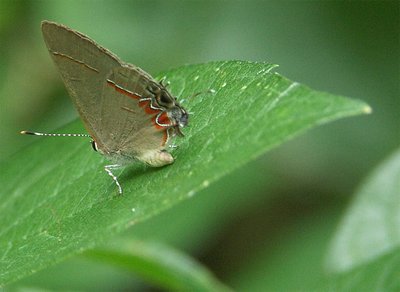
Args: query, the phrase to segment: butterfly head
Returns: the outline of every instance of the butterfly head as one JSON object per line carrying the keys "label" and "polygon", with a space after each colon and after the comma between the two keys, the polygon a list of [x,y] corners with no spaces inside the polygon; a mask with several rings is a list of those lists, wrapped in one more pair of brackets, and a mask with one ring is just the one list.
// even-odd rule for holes
{"label": "butterfly head", "polygon": [[159,83],[151,83],[149,87],[149,91],[154,95],[157,106],[162,107],[167,114],[170,122],[173,127],[179,136],[184,136],[180,130],[180,129],[188,125],[189,114],[179,103],[176,98],[171,95],[167,88],[166,88],[168,84],[164,85],[162,81]]}
{"label": "butterfly head", "polygon": [[188,125],[189,115],[187,111],[180,105],[177,102],[173,107],[168,110],[168,116],[169,116],[172,123],[180,128],[182,128]]}

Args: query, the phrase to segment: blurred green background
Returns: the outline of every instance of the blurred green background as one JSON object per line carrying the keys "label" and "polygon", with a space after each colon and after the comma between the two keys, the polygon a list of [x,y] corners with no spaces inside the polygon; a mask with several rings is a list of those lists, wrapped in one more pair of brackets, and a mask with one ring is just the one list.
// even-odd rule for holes
{"label": "blurred green background", "polygon": [[[126,236],[162,241],[187,252],[203,263],[225,283],[238,290],[273,290],[294,289],[314,283],[323,273],[324,254],[338,222],[359,183],[376,165],[399,145],[400,139],[400,61],[400,10],[398,1],[371,2],[279,1],[0,1],[0,161],[31,143],[32,139],[17,134],[22,129],[50,131],[78,117],[48,54],[41,36],[40,21],[46,19],[65,24],[88,35],[126,61],[136,64],[152,74],[185,64],[234,59],[271,62],[280,65],[277,71],[288,78],[308,85],[314,89],[361,99],[369,103],[373,110],[372,115],[343,120],[317,129],[288,143],[230,175],[192,199],[130,230]],[[147,287],[139,280],[123,272],[79,257],[26,279],[24,285],[53,288],[77,289]],[[104,274],[102,281],[92,282],[88,269],[97,277]]]}

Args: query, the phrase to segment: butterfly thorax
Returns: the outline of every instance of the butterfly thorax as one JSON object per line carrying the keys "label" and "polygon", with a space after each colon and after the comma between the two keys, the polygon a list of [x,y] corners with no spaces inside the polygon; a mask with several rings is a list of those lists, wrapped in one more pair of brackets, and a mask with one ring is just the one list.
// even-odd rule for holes
{"label": "butterfly thorax", "polygon": [[[151,82],[148,87],[149,92],[153,95],[153,103],[167,113],[170,123],[171,127],[177,127],[182,128],[187,126],[189,116],[187,112],[179,103],[176,98],[172,96],[166,88],[162,81],[159,83]],[[181,133],[180,130],[176,132]]]}

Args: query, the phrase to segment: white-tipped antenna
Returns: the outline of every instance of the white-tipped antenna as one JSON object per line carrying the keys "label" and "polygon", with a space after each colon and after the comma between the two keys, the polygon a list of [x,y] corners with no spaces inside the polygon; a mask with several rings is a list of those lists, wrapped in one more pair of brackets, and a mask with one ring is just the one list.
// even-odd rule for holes
{"label": "white-tipped antenna", "polygon": [[181,98],[180,103],[185,103],[187,99],[191,99],[199,95],[204,94],[214,94],[217,92],[213,89],[210,89],[206,90],[199,92],[193,94],[186,99],[182,99]]}
{"label": "white-tipped antenna", "polygon": [[49,133],[41,133],[39,132],[27,131],[24,130],[19,133],[21,134],[30,135],[43,136],[60,137],[87,137],[91,138],[91,136],[87,134],[67,134]]}
{"label": "white-tipped antenna", "polygon": [[217,92],[213,89],[209,89],[207,90],[203,90],[205,91],[198,92],[188,97],[190,99],[202,94],[214,94]]}

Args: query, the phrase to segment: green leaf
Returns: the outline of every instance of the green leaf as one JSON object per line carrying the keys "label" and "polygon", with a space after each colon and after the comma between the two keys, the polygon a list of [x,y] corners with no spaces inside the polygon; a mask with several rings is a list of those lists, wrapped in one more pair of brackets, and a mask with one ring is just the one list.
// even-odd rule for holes
{"label": "green leaf", "polygon": [[314,287],[315,291],[400,291],[400,279],[399,275],[400,265],[400,250],[398,249],[388,254],[375,259],[375,260],[349,271],[337,275],[333,275],[325,279],[316,287]]}
{"label": "green leaf", "polygon": [[89,251],[86,255],[92,259],[99,260],[103,263],[108,263],[139,275],[167,290],[174,291],[230,291],[230,289],[219,282],[216,279],[212,274],[197,262],[183,254],[163,244],[154,242],[131,240],[121,240],[106,248]]}
{"label": "green leaf", "polygon": [[357,193],[353,202],[339,227],[339,229],[333,240],[328,261],[328,268],[333,271],[343,271],[371,260],[400,247],[400,148],[391,157],[375,170],[372,174],[362,185],[360,189]]}
{"label": "green leaf", "polygon": [[[96,246],[113,235],[170,207],[185,199],[189,198],[221,177],[272,148],[314,126],[343,117],[370,112],[370,108],[363,102],[329,94],[314,91],[303,85],[290,81],[271,71],[275,66],[270,64],[232,61],[186,66],[165,73],[171,84],[171,91],[178,96],[185,97],[211,89],[215,90],[215,94],[204,94],[188,99],[185,105],[188,110],[194,112],[190,121],[190,127],[184,130],[186,136],[178,141],[180,147],[172,152],[176,159],[173,165],[159,169],[153,169],[140,165],[134,165],[116,173],[124,189],[124,196],[117,196],[117,187],[103,169],[106,162],[90,149],[89,143],[81,139],[26,137],[24,139],[41,140],[1,163],[0,242],[0,285],[16,280],[70,256]],[[59,132],[82,132],[83,126],[77,121],[63,128]]]}

